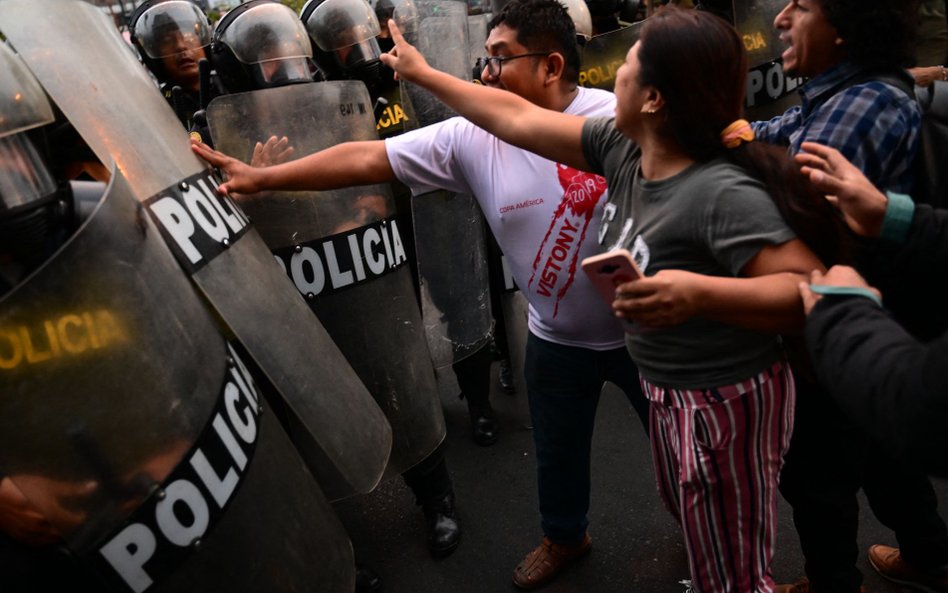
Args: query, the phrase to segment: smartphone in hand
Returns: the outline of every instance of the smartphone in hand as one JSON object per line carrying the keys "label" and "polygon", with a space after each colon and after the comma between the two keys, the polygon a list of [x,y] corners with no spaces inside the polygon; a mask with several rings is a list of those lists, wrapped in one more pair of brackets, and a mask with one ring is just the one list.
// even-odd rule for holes
{"label": "smartphone in hand", "polygon": [[629,251],[625,249],[618,249],[601,254],[585,258],[580,265],[603,299],[610,307],[615,299],[616,287],[620,284],[641,278],[643,276],[634,261]]}

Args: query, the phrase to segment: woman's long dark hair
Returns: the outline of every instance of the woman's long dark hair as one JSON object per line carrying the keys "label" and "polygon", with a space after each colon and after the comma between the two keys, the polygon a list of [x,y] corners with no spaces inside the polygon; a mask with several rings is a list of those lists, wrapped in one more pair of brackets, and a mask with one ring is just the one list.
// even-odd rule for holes
{"label": "woman's long dark hair", "polygon": [[697,162],[705,162],[723,158],[741,167],[765,185],[786,222],[825,264],[848,261],[851,234],[832,206],[805,178],[784,149],[757,141],[742,143],[739,148],[729,149],[722,144],[721,131],[742,117],[746,87],[747,59],[741,38],[731,25],[719,17],[707,12],[669,7],[646,20],[641,32],[638,56],[640,64],[639,83],[657,88],[665,100],[663,127],[659,131]]}

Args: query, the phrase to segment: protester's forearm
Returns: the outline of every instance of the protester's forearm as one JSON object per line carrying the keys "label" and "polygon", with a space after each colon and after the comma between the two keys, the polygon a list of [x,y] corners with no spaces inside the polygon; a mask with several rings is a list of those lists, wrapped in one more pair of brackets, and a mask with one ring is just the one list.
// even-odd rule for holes
{"label": "protester's forearm", "polygon": [[805,318],[797,284],[806,277],[799,274],[784,272],[749,278],[735,278],[707,276],[703,279],[698,299],[699,307],[697,314],[702,317],[757,331],[777,333],[800,333]]}
{"label": "protester's forearm", "polygon": [[388,159],[383,141],[346,142],[287,163],[259,169],[260,185],[266,190],[300,191],[307,190],[325,190],[347,187],[391,182],[395,180],[395,174]]}
{"label": "protester's forearm", "polygon": [[425,76],[422,84],[446,104],[470,121],[506,142],[543,156],[551,160],[585,170],[588,166],[582,153],[581,142],[582,128],[585,118],[542,108],[510,92],[463,81],[445,73],[430,68],[430,74]]}

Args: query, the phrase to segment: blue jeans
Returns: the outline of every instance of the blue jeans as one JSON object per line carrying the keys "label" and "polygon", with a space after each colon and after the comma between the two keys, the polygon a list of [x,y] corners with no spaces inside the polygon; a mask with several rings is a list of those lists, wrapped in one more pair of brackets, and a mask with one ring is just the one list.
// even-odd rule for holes
{"label": "blue jeans", "polygon": [[524,371],[527,387],[536,453],[540,512],[543,534],[556,544],[578,545],[587,531],[590,489],[590,463],[591,443],[597,406],[604,381],[611,381],[623,390],[646,429],[648,424],[648,402],[642,393],[637,370],[624,347],[606,351],[560,345],[539,338],[531,333],[527,341]]}

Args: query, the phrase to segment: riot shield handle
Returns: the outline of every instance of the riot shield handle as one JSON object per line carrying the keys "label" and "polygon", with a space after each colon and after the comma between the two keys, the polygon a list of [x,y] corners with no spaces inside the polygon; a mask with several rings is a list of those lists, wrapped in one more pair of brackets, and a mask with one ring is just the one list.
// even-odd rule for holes
{"label": "riot shield handle", "polygon": [[198,61],[199,75],[199,101],[201,110],[206,110],[209,103],[212,98],[211,87],[210,89],[211,79],[211,66],[208,59],[203,58]]}
{"label": "riot shield handle", "polygon": [[182,87],[178,85],[174,85],[171,90],[172,106],[176,116],[180,121],[187,121],[187,113],[184,104]]}
{"label": "riot shield handle", "polygon": [[380,96],[376,99],[373,110],[375,121],[378,122],[381,118],[384,113],[385,108],[389,105],[389,101],[385,98]]}

